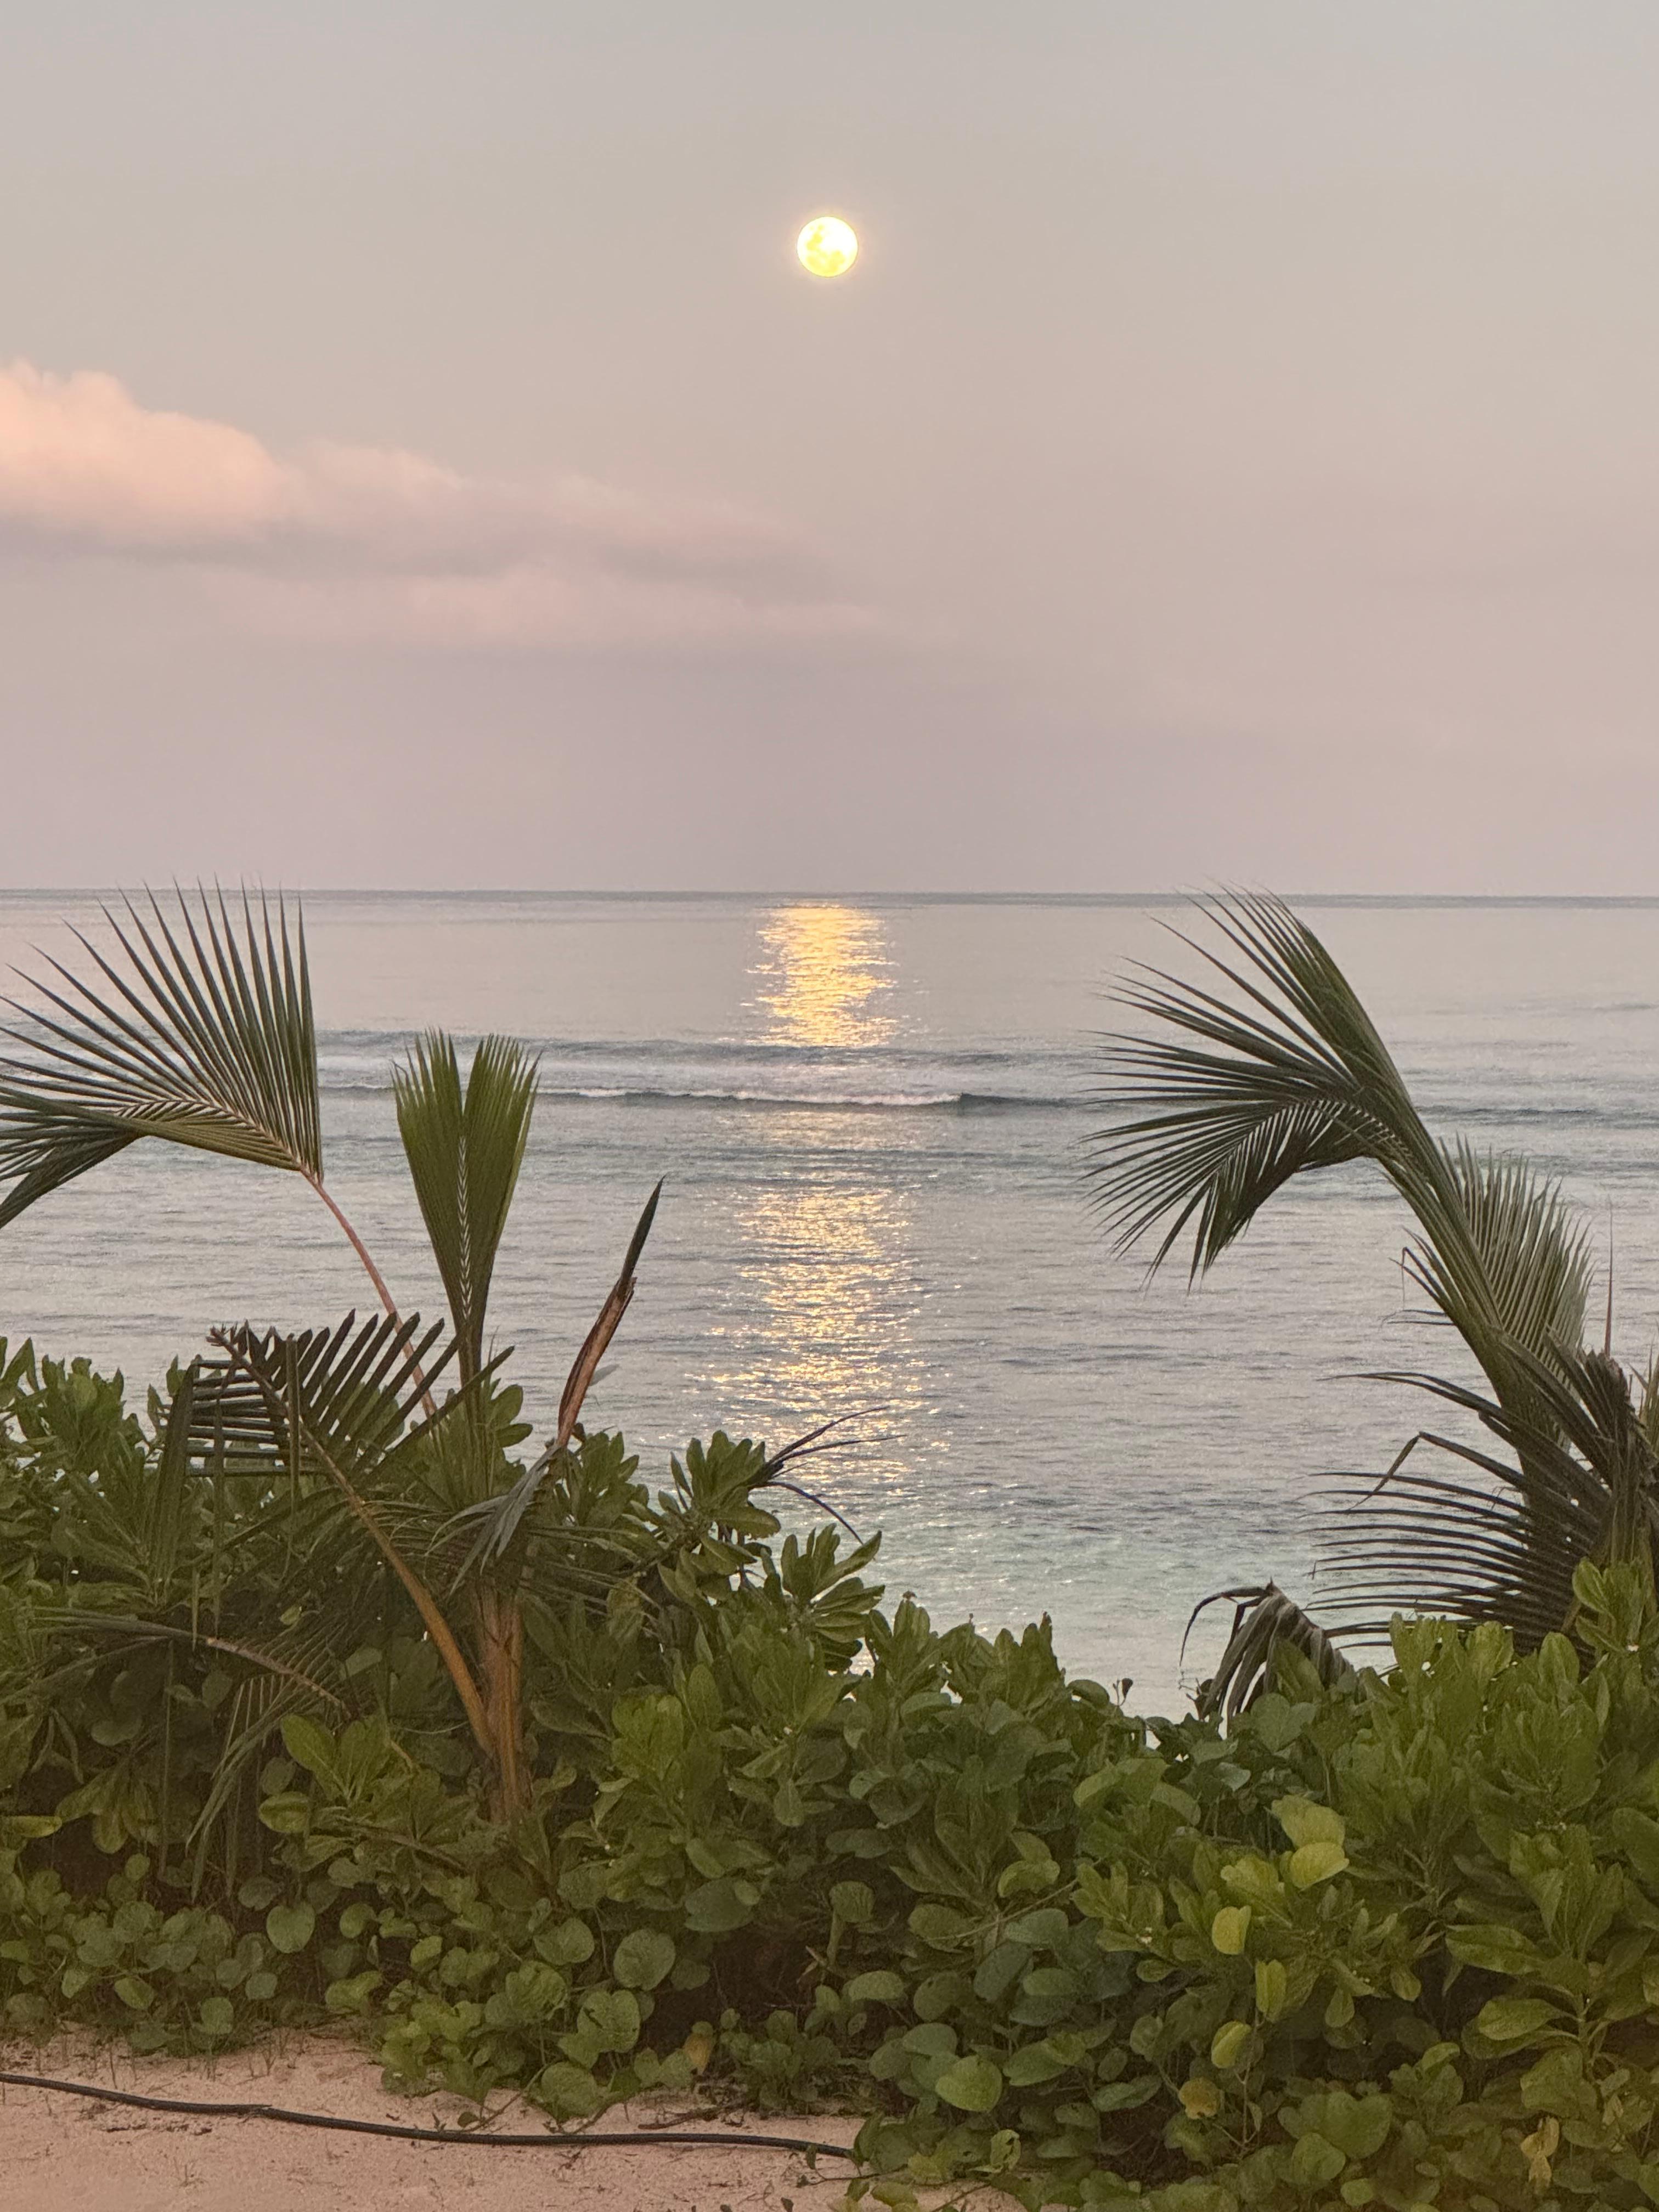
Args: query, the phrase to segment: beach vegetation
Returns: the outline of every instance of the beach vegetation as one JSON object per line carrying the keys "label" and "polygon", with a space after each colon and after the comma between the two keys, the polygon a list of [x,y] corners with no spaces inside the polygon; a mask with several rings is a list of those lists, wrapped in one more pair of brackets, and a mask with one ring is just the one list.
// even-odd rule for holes
{"label": "beach vegetation", "polygon": [[[1326,1679],[1287,1644],[1271,1656],[1268,1686],[1233,1717],[1142,1718],[1058,1664],[1045,1623],[990,1638],[883,1596],[875,1540],[853,1547],[835,1526],[784,1534],[767,1452],[720,1435],[678,1455],[653,1491],[618,1437],[586,1434],[542,1486],[581,1577],[525,1600],[526,1807],[503,1819],[452,1679],[404,1585],[356,1557],[308,1553],[305,1516],[265,1520],[236,1491],[284,1475],[163,1476],[184,1370],[135,1413],[118,1380],[21,1348],[0,1360],[0,2020],[19,2037],[88,2023],[146,2050],[210,2051],[276,2028],[331,2021],[368,2042],[394,2082],[494,2102],[522,2094],[563,2128],[647,2091],[776,2107],[839,2101],[870,2114],[860,2146],[890,2204],[930,2185],[992,2179],[1027,2205],[1147,2200],[1162,2211],[1659,2202],[1659,1614],[1638,1565],[1579,1565],[1574,1625],[1523,1651],[1501,1626],[1396,1620],[1389,1663]],[[293,1612],[295,1692],[254,1761],[238,1757],[273,1674],[241,1632],[276,1603]],[[355,1622],[323,1588],[330,1571],[374,1589]],[[415,1415],[409,1465],[438,1448]]]}
{"label": "beach vegetation", "polygon": [[[0,2027],[21,2039],[88,2026],[143,2051],[211,2053],[275,2031],[331,2024],[374,2049],[393,2084],[455,2093],[489,2113],[523,2099],[568,2130],[635,2096],[858,2109],[865,2173],[848,2192],[901,2208],[923,2190],[990,2182],[1021,2203],[1180,2212],[1486,2211],[1659,2205],[1659,1616],[1653,1569],[1656,1393],[1585,1338],[1589,1271],[1583,1227],[1547,1178],[1430,1137],[1359,1003],[1315,938],[1270,900],[1221,903],[1227,996],[1159,977],[1136,988],[1153,1036],[1122,1047],[1101,1189],[1121,1236],[1207,1267],[1293,1176],[1350,1163],[1380,1168],[1415,1218],[1407,1270],[1469,1359],[1461,1376],[1401,1373],[1468,1427],[1415,1438],[1345,1528],[1351,1614],[1327,1627],[1278,1590],[1246,1601],[1217,1680],[1193,1713],[1146,1717],[1059,1663],[1046,1621],[988,1637],[879,1585],[879,1538],[799,1522],[795,1464],[822,1437],[775,1448],[717,1431],[647,1477],[623,1436],[583,1424],[592,1379],[630,1301],[657,1200],[647,1201],[538,1450],[486,1307],[534,1107],[534,1060],[509,1040],[422,1040],[393,1078],[398,1125],[450,1313],[434,1327],[397,1310],[292,1334],[224,1324],[135,1402],[122,1376],[0,1343]],[[322,1182],[302,929],[222,906],[122,936],[143,988],[99,954],[106,994],[24,1017],[0,1081],[0,1151],[16,1211],[143,1137],[217,1148]]]}

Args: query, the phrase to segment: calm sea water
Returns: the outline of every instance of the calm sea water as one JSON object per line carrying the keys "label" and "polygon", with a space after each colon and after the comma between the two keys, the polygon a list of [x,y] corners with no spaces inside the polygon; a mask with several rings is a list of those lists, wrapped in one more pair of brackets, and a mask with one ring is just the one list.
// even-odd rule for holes
{"label": "calm sea water", "polygon": [[[1130,959],[1180,954],[1159,927],[1181,914],[1155,902],[327,895],[307,902],[324,1068],[328,1179],[407,1307],[441,1310],[397,1141],[386,1071],[421,1026],[513,1031],[542,1052],[544,1091],[494,1296],[493,1318],[543,1424],[652,1182],[668,1178],[639,1292],[591,1413],[635,1439],[648,1469],[715,1425],[775,1441],[851,1413],[853,1448],[817,1462],[813,1479],[860,1529],[882,1528],[887,1584],[988,1628],[1048,1612],[1067,1661],[1161,1707],[1178,1698],[1182,1626],[1206,1591],[1269,1575],[1310,1595],[1309,1512],[1322,1472],[1382,1467],[1419,1418],[1409,1397],[1346,1376],[1423,1357],[1422,1338],[1401,1343],[1401,1212],[1373,1176],[1347,1169],[1290,1190],[1198,1294],[1109,1255],[1089,1213],[1084,1165],[1107,987]],[[1614,1238],[1620,1348],[1648,1356],[1659,1292],[1659,905],[1333,903],[1308,910],[1377,1017],[1434,1127],[1528,1152],[1565,1179]],[[142,1145],[0,1235],[0,1333],[152,1379],[217,1321],[312,1323],[368,1304],[367,1285],[320,1205],[292,1178]],[[63,921],[97,927],[91,897],[0,893],[0,962],[29,963],[29,946],[71,954]],[[1216,1648],[1212,1633],[1188,1651],[1189,1680]]]}

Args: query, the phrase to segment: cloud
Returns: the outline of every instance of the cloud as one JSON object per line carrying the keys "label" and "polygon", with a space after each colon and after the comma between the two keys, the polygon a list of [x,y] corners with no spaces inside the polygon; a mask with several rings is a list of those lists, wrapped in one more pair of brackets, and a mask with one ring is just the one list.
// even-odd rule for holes
{"label": "cloud", "polygon": [[284,455],[231,423],[143,407],[113,376],[89,371],[57,377],[20,362],[0,370],[0,543],[17,553],[175,564],[198,574],[222,612],[262,630],[329,639],[405,637],[455,645],[622,643],[839,635],[881,629],[878,617],[839,593],[810,550],[766,520],[714,504],[672,506],[577,476],[526,484],[469,476],[413,451],[311,441]]}

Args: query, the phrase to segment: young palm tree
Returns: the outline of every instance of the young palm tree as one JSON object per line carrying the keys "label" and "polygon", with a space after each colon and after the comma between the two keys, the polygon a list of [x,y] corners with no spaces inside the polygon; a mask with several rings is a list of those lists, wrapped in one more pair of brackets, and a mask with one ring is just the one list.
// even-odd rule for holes
{"label": "young palm tree", "polygon": [[[400,1317],[383,1275],[324,1181],[315,1029],[302,915],[243,897],[240,932],[222,895],[193,910],[181,894],[176,927],[155,898],[108,919],[116,942],[111,956],[79,937],[97,973],[89,981],[54,960],[3,1034],[13,1047],[0,1066],[0,1224],[140,1139],[168,1141],[301,1176],[352,1242],[386,1311],[384,1321],[289,1336],[222,1328],[175,1405],[167,1466],[182,1468],[173,1431],[189,1437],[187,1458],[215,1474],[287,1475],[289,1510],[302,1516],[313,1542],[331,1516],[338,1540],[356,1538],[401,1584],[447,1672],[491,1782],[494,1810],[509,1818],[529,1802],[523,1737],[523,1588],[530,1553],[526,1518],[546,1475],[567,1460],[598,1365],[627,1309],[661,1186],[647,1202],[619,1276],[571,1367],[551,1442],[526,1474],[507,1459],[518,1394],[496,1393],[484,1346],[489,1291],[534,1114],[536,1062],[512,1039],[483,1038],[463,1083],[454,1041],[437,1031],[420,1041],[392,1079],[400,1135],[453,1321],[451,1346]],[[294,1687],[319,1688],[279,1638],[242,1655]],[[452,1357],[459,1386],[440,1407],[433,1388]],[[447,1588],[434,1582],[433,1559],[453,1569]],[[267,1726],[280,1714],[274,1697],[262,1711]]]}
{"label": "young palm tree", "polygon": [[[1430,1133],[1375,1026],[1328,951],[1281,900],[1237,893],[1200,902],[1220,942],[1207,946],[1176,933],[1204,964],[1196,981],[1143,969],[1121,998],[1157,1029],[1109,1040],[1106,1103],[1119,1116],[1094,1142],[1095,1196],[1121,1250],[1150,1241],[1154,1270],[1189,1239],[1189,1279],[1206,1273],[1290,1180],[1347,1163],[1366,1161],[1386,1177],[1415,1218],[1404,1265],[1435,1314],[1461,1334],[1486,1382],[1484,1392],[1415,1372],[1394,1376],[1469,1413],[1505,1448],[1506,1457],[1428,1431],[1413,1438],[1383,1479],[1354,1476],[1368,1493],[1323,1519],[1331,1598],[1348,1611],[1336,1634],[1375,1636],[1394,1610],[1504,1620],[1530,1641],[1571,1620],[1573,1569],[1587,1555],[1651,1552],[1659,1393],[1583,1344],[1591,1265],[1585,1227],[1555,1183],[1518,1158],[1443,1143]],[[1262,1612],[1242,1615],[1230,1652],[1233,1669],[1255,1669],[1297,1610],[1270,1589]],[[1438,1474],[1407,1463],[1419,1443],[1443,1455]]]}

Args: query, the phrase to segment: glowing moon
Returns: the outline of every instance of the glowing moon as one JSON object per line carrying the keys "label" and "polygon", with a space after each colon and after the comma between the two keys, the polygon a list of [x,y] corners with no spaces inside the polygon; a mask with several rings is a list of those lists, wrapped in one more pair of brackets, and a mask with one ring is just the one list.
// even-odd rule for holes
{"label": "glowing moon", "polygon": [[801,230],[797,241],[797,254],[802,264],[810,274],[819,278],[834,278],[843,275],[852,268],[859,252],[859,239],[850,225],[836,216],[826,216],[815,218]]}

